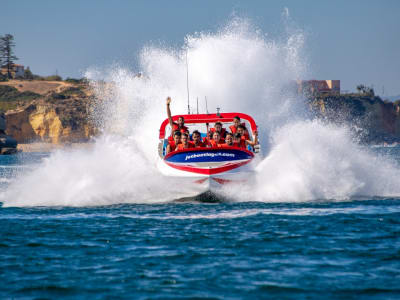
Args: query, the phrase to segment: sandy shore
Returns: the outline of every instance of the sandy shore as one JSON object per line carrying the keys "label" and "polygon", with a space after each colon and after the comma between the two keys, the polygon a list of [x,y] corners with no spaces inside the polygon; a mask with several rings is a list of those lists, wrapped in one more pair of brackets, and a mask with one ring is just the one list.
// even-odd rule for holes
{"label": "sandy shore", "polygon": [[74,143],[62,144],[40,143],[29,143],[25,144],[18,144],[18,145],[17,149],[22,151],[23,152],[51,152],[56,150],[67,149],[75,149],[90,148],[94,145],[91,143]]}

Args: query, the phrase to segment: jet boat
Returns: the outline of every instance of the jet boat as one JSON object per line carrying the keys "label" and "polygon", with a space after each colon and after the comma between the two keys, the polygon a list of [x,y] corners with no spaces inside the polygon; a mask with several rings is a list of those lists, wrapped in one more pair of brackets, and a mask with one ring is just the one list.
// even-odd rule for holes
{"label": "jet boat", "polygon": [[[190,185],[194,194],[200,194],[206,192],[215,192],[223,185],[234,183],[242,183],[250,180],[258,160],[259,152],[259,145],[245,149],[237,147],[224,147],[212,148],[208,147],[196,148],[190,148],[171,152],[166,155],[166,148],[171,137],[171,128],[169,124],[169,120],[165,119],[160,126],[159,137],[159,153],[158,168],[163,175],[171,177],[176,177],[180,184]],[[190,114],[186,115],[172,116],[173,121],[176,122],[180,116],[184,117],[186,125],[192,133],[196,128],[200,132],[202,137],[206,137],[210,126],[217,122],[221,122],[225,129],[229,131],[229,125],[232,125],[235,116],[239,116],[243,125],[247,128],[251,139],[253,139],[257,126],[252,117],[243,113],[219,113],[215,114]]]}

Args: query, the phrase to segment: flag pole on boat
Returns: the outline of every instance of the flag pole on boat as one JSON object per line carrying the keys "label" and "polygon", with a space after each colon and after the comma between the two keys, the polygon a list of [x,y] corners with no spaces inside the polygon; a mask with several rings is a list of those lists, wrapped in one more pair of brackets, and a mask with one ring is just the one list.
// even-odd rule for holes
{"label": "flag pole on boat", "polygon": [[188,110],[188,114],[190,114],[189,96],[189,78],[188,61],[188,48],[186,48],[186,69],[187,73],[186,71],[187,79],[186,77],[187,81],[187,94]]}

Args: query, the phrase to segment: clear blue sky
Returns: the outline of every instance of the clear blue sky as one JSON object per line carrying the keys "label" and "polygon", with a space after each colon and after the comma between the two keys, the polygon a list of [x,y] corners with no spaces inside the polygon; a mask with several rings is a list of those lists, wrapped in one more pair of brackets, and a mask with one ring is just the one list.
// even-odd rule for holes
{"label": "clear blue sky", "polygon": [[119,63],[134,68],[137,54],[143,46],[151,42],[160,42],[168,46],[182,45],[185,35],[201,31],[215,31],[227,22],[234,13],[248,18],[263,31],[272,35],[282,31],[281,15],[285,6],[289,9],[291,18],[297,27],[305,31],[307,36],[306,49],[312,77],[316,79],[340,79],[344,90],[354,90],[356,85],[360,83],[372,85],[380,95],[384,86],[386,95],[400,95],[400,1],[395,0],[379,1],[301,1],[229,0],[177,1],[173,0],[155,1],[90,0],[86,1],[74,0],[65,1],[43,0],[39,1],[23,0],[2,0],[0,15],[0,35],[8,33],[14,35],[16,44],[16,55],[20,58],[19,63],[30,67],[34,73],[42,75],[54,74],[56,70],[64,77],[80,77],[86,68],[94,66],[105,66],[112,63]]}

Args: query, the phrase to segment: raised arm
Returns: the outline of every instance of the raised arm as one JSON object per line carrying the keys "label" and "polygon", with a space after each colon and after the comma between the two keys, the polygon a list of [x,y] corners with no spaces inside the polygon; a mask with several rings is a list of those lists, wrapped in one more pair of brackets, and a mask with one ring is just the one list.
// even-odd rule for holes
{"label": "raised arm", "polygon": [[173,127],[173,121],[172,119],[170,107],[171,99],[170,97],[167,97],[166,101],[167,109],[167,114],[170,126],[171,126],[171,130]]}
{"label": "raised arm", "polygon": [[258,131],[256,131],[258,130],[254,131],[254,141],[246,140],[246,144],[248,144],[254,147],[254,146],[258,144]]}

